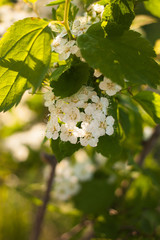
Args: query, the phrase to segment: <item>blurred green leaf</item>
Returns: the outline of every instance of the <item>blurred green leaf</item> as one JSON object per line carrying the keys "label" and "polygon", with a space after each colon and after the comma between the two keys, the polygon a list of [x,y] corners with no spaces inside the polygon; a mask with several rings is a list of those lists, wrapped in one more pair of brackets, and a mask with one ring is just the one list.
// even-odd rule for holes
{"label": "blurred green leaf", "polygon": [[149,1],[145,1],[144,4],[147,10],[149,11],[155,16],[160,18],[160,1],[158,0],[147,0]]}
{"label": "blurred green leaf", "polygon": [[83,182],[81,191],[73,198],[75,205],[78,209],[82,211],[86,214],[98,214],[102,213],[109,207],[110,207],[114,198],[114,186],[112,185],[107,184],[107,180],[105,179],[94,179],[91,181]]}
{"label": "blurred green leaf", "polygon": [[160,95],[154,92],[148,91],[143,91],[141,92],[140,92],[136,95],[133,97],[142,107],[152,118],[157,124],[160,124]]}

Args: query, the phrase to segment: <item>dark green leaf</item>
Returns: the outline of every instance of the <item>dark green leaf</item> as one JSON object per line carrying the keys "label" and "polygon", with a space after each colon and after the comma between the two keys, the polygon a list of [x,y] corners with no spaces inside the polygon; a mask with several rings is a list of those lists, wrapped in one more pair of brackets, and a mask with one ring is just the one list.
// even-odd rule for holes
{"label": "dark green leaf", "polygon": [[143,92],[139,92],[134,98],[142,107],[152,118],[155,122],[155,123],[160,124],[160,95],[154,92],[148,91],[141,91]]}
{"label": "dark green leaf", "polygon": [[0,111],[5,111],[12,107],[13,105],[18,104],[25,90],[32,87],[34,91],[39,87],[48,69],[50,62],[51,50],[50,46],[51,36],[50,30],[47,26],[49,22],[36,18],[27,18],[17,22],[9,28],[6,34],[5,34],[0,42]]}
{"label": "dark green leaf", "polygon": [[78,46],[80,47],[81,51],[83,57],[92,68],[98,69],[107,77],[113,81],[123,86],[125,78],[132,83],[143,84],[147,84],[155,88],[160,82],[160,66],[154,61],[153,57],[155,57],[155,52],[147,41],[141,37],[139,33],[132,31],[127,31],[121,36],[112,39],[108,37],[104,38],[104,33],[99,23],[91,26],[86,33],[78,37]]}
{"label": "dark green leaf", "polygon": [[59,66],[56,70],[55,69],[53,73],[52,73],[50,78],[52,79],[50,80],[57,81],[62,74],[70,68],[71,64],[70,63],[68,64]]}
{"label": "dark green leaf", "polygon": [[86,83],[89,77],[89,68],[87,64],[82,62],[80,62],[71,66],[71,68],[66,71],[61,75],[57,81],[52,81],[51,86],[52,87],[54,88],[54,94],[57,96],[61,96],[62,98],[70,96],[77,92],[81,87],[82,85]]}
{"label": "dark green leaf", "polygon": [[114,198],[114,193],[115,187],[112,185],[107,184],[107,183],[106,179],[94,179],[94,180],[86,182],[82,184],[82,188],[79,194],[76,195],[73,199],[76,206],[79,209],[85,213],[90,214],[97,214],[104,213],[104,212],[111,204]]}
{"label": "dark green leaf", "polygon": [[123,131],[124,131],[126,136],[129,134],[131,127],[131,123],[129,117],[129,113],[122,108],[120,106],[119,111],[119,121],[122,127]]}
{"label": "dark green leaf", "polygon": [[98,144],[96,148],[96,151],[107,157],[118,157],[116,156],[120,155],[121,151],[120,141],[120,137],[116,134],[117,135],[110,136],[106,135],[99,138],[99,140]]}
{"label": "dark green leaf", "polygon": [[82,146],[79,144],[71,144],[69,141],[65,142],[61,141],[59,138],[56,140],[51,140],[51,146],[53,153],[55,156],[57,160],[57,161],[61,161],[63,159],[67,157],[70,157],[75,151],[79,150]]}
{"label": "dark green leaf", "polygon": [[121,0],[123,1],[115,0],[106,0],[106,6],[103,13],[102,20],[104,21],[103,24],[105,26],[105,30],[109,35],[112,34],[116,34],[116,35],[123,32],[124,30],[128,30],[133,20],[135,15],[134,12],[134,0]]}

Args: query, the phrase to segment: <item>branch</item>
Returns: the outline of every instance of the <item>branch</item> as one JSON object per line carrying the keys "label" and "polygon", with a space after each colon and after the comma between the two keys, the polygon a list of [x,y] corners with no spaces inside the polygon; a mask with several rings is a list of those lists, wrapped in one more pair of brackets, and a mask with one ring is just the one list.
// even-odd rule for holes
{"label": "branch", "polygon": [[46,187],[46,191],[44,195],[43,202],[42,206],[41,206],[38,208],[36,216],[34,225],[32,231],[30,240],[38,240],[41,232],[41,229],[45,214],[48,202],[49,202],[51,189],[52,189],[52,185],[55,172],[55,169],[57,162],[54,156],[52,155],[50,155],[43,153],[41,155],[42,160],[50,164],[51,165],[51,169],[49,177],[47,183]]}
{"label": "branch", "polygon": [[157,125],[154,130],[153,134],[151,136],[148,140],[144,142],[142,151],[138,156],[136,159],[136,162],[140,165],[138,166],[142,166],[144,161],[147,156],[152,150],[156,142],[160,136],[160,125]]}
{"label": "branch", "polygon": [[58,240],[69,240],[74,236],[77,234],[86,227],[90,224],[90,221],[86,219],[83,220],[78,224],[71,229],[71,230],[61,235],[62,236],[57,239]]}

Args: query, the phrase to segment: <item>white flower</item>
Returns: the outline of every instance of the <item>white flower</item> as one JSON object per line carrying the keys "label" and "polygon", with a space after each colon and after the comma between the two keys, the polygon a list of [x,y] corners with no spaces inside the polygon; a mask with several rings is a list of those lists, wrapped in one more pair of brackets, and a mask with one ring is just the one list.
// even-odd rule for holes
{"label": "white flower", "polygon": [[65,122],[70,124],[74,123],[76,125],[79,121],[80,123],[81,117],[80,112],[78,108],[70,106],[70,104],[69,104],[64,108],[64,112],[65,114],[63,120]]}
{"label": "white flower", "polygon": [[49,90],[49,91],[44,93],[44,97],[45,103],[43,104],[47,107],[49,107],[49,106],[54,104],[56,98],[53,92],[51,91],[53,90]]}
{"label": "white flower", "polygon": [[77,142],[77,137],[81,136],[82,132],[83,131],[79,128],[73,125],[63,124],[62,124],[61,128],[61,132],[60,136],[61,140],[67,142],[65,141],[70,141],[72,144],[76,144]]}
{"label": "white flower", "polygon": [[106,134],[110,136],[111,135],[114,133],[114,128],[111,126],[107,126],[106,130]]}
{"label": "white flower", "polygon": [[112,126],[114,125],[115,119],[111,116],[107,116],[106,121],[107,125]]}
{"label": "white flower", "polygon": [[82,125],[82,129],[84,134],[84,136],[80,138],[80,142],[82,146],[85,146],[90,145],[92,147],[96,147],[98,142],[98,137],[97,126],[95,126],[95,125],[91,123],[92,124],[85,124],[83,121]]}
{"label": "white flower", "polygon": [[67,39],[65,39],[58,35],[53,41],[51,45],[52,47],[52,51],[54,51],[58,53],[61,53],[63,45],[67,43]]}
{"label": "white flower", "polygon": [[77,37],[86,32],[90,25],[86,17],[82,17],[80,18],[75,20],[73,24],[72,30],[71,31],[74,36]]}
{"label": "white flower", "polygon": [[93,103],[89,103],[85,109],[85,113],[88,115],[92,115],[96,109],[96,105]]}
{"label": "white flower", "polygon": [[50,139],[52,138],[52,139],[56,140],[58,138],[60,129],[60,126],[57,120],[58,119],[53,118],[55,119],[51,118],[47,124],[46,137]]}
{"label": "white flower", "polygon": [[100,82],[99,87],[100,89],[106,91],[106,92],[109,96],[113,96],[114,95],[121,90],[121,86],[117,85],[119,84],[114,83],[109,79],[105,77],[104,78],[102,82]]}
{"label": "white flower", "polygon": [[99,4],[93,4],[92,7],[93,5],[93,10],[99,14],[103,12],[104,10],[104,6]]}
{"label": "white flower", "polygon": [[112,116],[107,116],[106,121],[107,126],[106,129],[106,134],[110,136],[111,135],[114,133],[114,128],[113,127],[115,120]]}
{"label": "white flower", "polygon": [[94,174],[95,168],[93,164],[92,164],[88,161],[84,162],[82,162],[76,163],[73,169],[75,176],[81,181],[85,181],[90,180],[93,176],[93,172]]}
{"label": "white flower", "polygon": [[79,49],[76,45],[75,46],[76,42],[75,40],[72,40],[68,42],[61,46],[61,51],[57,52],[59,53],[59,60],[65,60],[69,58],[70,54],[76,54],[76,52],[80,50]]}
{"label": "white flower", "polygon": [[95,69],[94,72],[94,76],[97,78],[101,76],[103,74],[97,69]]}

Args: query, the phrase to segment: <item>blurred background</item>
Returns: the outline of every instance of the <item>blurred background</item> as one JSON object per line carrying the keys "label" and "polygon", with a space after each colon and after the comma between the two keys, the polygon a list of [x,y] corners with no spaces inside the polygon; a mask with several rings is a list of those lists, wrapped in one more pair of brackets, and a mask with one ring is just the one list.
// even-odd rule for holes
{"label": "blurred background", "polygon": [[[59,165],[56,170],[55,181],[42,230],[41,240],[66,239],[90,239],[93,237],[99,239],[110,239],[123,240],[127,239],[142,240],[151,240],[160,239],[160,138],[156,143],[154,147],[143,163],[143,168],[133,161],[133,156],[137,156],[142,149],[138,145],[152,136],[155,126],[151,118],[139,108],[138,113],[128,115],[122,107],[120,117],[122,121],[127,119],[126,133],[127,137],[124,146],[131,148],[131,156],[126,155],[124,150],[118,160],[116,156],[106,158],[99,154],[95,153],[94,149],[88,148],[79,151],[74,154],[71,159],[64,159]],[[0,240],[28,240],[32,229],[38,206],[42,205],[42,200],[46,187],[46,182],[50,173],[50,167],[45,163],[41,157],[43,153],[52,153],[48,142],[45,141],[45,130],[48,112],[44,106],[42,93],[39,92],[33,96],[27,92],[18,106],[5,113],[0,113]],[[47,17],[51,18],[52,9],[44,6],[49,1],[39,0],[34,6],[23,1],[9,0],[0,0],[0,37],[2,37],[8,27],[14,22],[27,17],[34,16]],[[157,62],[160,58],[160,18],[153,16],[144,8],[143,4],[139,4],[136,9],[137,15],[131,28],[142,33],[144,37],[148,39],[157,53]]]}

